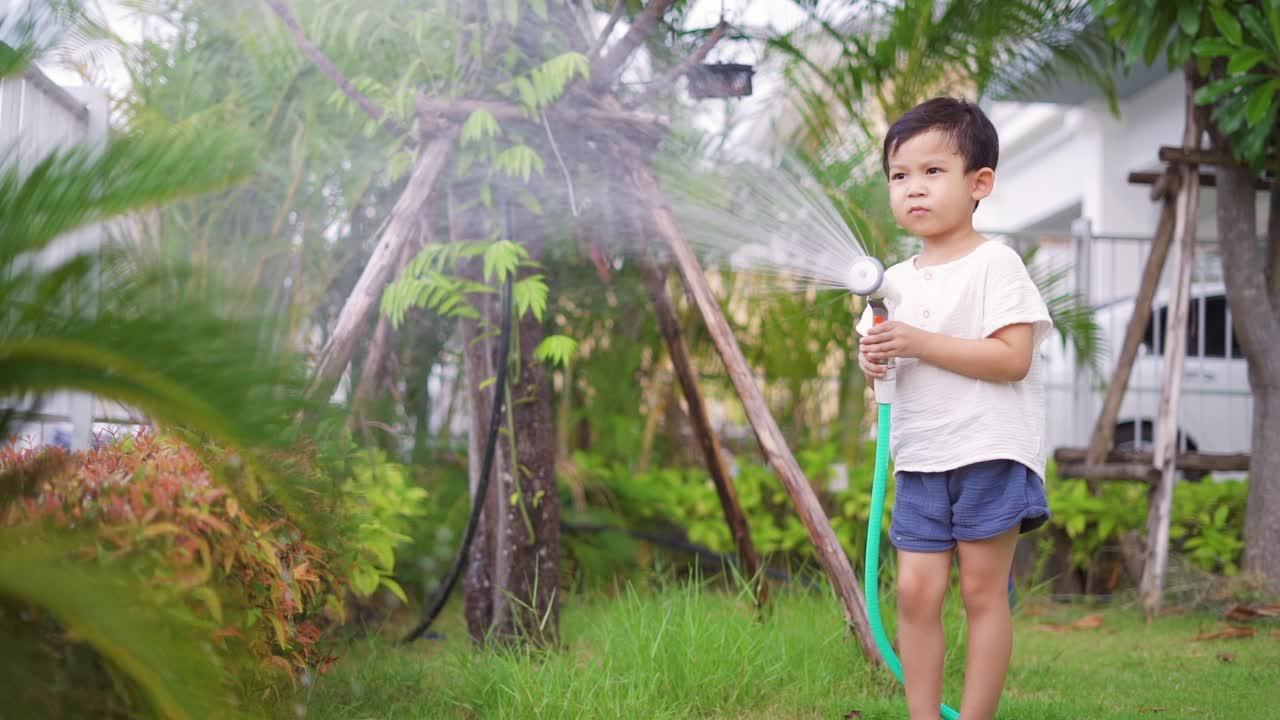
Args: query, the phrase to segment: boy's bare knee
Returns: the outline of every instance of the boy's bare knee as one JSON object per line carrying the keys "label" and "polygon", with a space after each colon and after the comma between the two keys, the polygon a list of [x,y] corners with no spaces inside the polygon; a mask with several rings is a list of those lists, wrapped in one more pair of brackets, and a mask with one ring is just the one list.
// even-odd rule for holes
{"label": "boy's bare knee", "polygon": [[898,589],[899,614],[906,622],[917,622],[938,618],[946,591],[946,574],[939,578],[936,573],[917,571],[904,571],[900,569]]}
{"label": "boy's bare knee", "polygon": [[967,576],[961,572],[960,585],[961,594],[967,615],[980,615],[993,610],[1008,609],[1008,596],[1006,583],[1000,581],[996,581],[989,575],[974,574]]}

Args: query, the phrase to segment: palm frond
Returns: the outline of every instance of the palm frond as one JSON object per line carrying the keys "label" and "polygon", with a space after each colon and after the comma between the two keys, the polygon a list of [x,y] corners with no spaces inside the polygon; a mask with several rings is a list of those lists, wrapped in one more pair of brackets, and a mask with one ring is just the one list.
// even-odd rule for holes
{"label": "palm frond", "polygon": [[81,0],[42,0],[38,2],[18,2],[0,10],[0,79],[22,71],[30,62],[42,57],[50,57],[63,65],[80,65],[83,60],[98,58],[108,47],[109,31],[89,13]]}
{"label": "palm frond", "polygon": [[165,132],[123,136],[101,149],[81,145],[55,150],[26,169],[14,147],[0,158],[0,263],[8,264],[24,253],[41,250],[59,236],[82,226],[224,186],[247,174],[252,160],[233,132],[201,124],[174,127]]}
{"label": "palm frond", "polygon": [[1099,90],[1106,99],[1113,112],[1118,112],[1118,101],[1113,71],[1119,68],[1122,61],[1119,49],[1108,36],[1105,28],[1085,9],[1080,9],[1076,20],[1066,18],[1060,27],[1045,27],[1027,41],[1013,43],[1001,49],[999,60],[994,64],[985,80],[984,94],[994,99],[1015,100],[1051,89],[1059,84],[1065,76],[1074,77]]}
{"label": "palm frond", "polygon": [[[153,604],[139,603],[136,581],[129,569],[85,558],[81,551],[87,538],[66,534],[52,535],[40,527],[0,529],[0,595],[47,610],[72,639],[89,645],[135,683],[158,716],[178,719],[243,717],[243,711],[222,684],[223,674],[213,654],[206,649],[208,630],[185,618],[181,608],[167,608],[159,613]],[[43,665],[37,658],[23,656],[32,646],[9,641],[22,630],[5,626],[5,651],[11,660],[0,680],[8,709],[23,717],[47,716],[49,699],[39,697],[37,689],[49,687],[49,678],[37,676]],[[14,614],[4,620],[5,625],[25,622]]]}
{"label": "palm frond", "polygon": [[[109,250],[97,257],[80,256],[47,271],[22,270],[0,281],[0,301],[8,311],[0,316],[0,397],[30,397],[59,390],[76,389],[125,403],[158,425],[192,432],[241,453],[243,462],[278,495],[281,502],[304,517],[308,514],[289,476],[277,472],[266,459],[269,453],[288,446],[304,428],[295,425],[295,417],[322,414],[323,409],[306,400],[303,367],[297,358],[273,354],[262,346],[262,316],[249,313],[231,317],[216,309],[225,306],[207,286],[195,294],[173,276],[174,268],[151,270],[119,251]],[[12,428],[0,427],[6,437]]]}
{"label": "palm frond", "polygon": [[[865,128],[897,115],[932,95],[953,94],[1006,98],[1051,84],[1065,71],[1094,84],[1114,103],[1114,85],[1110,71],[1119,63],[1114,45],[1094,20],[1087,0],[978,0],[944,3],[810,3],[797,1],[809,15],[809,22],[799,30],[769,39],[769,48],[787,58],[789,67],[822,88],[828,102],[849,118],[858,118]],[[823,108],[815,119],[815,126],[831,132],[831,108]],[[809,101],[800,109],[811,114],[817,105]]]}
{"label": "palm frond", "polygon": [[1065,286],[1073,271],[1070,265],[1047,266],[1033,262],[1037,249],[1033,247],[1030,251],[1024,254],[1024,261],[1046,304],[1050,317],[1062,343],[1072,347],[1078,362],[1086,364],[1100,376],[1103,372],[1102,362],[1107,349],[1101,326],[1096,322],[1093,308],[1088,304],[1084,296]]}

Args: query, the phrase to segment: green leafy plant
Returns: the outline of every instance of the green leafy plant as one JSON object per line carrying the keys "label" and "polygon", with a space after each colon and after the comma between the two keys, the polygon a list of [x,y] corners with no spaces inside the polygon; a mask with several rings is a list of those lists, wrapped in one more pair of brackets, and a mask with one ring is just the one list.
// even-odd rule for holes
{"label": "green leafy plant", "polygon": [[[1228,480],[1194,483],[1182,482],[1175,485],[1170,524],[1170,535],[1174,549],[1185,553],[1195,566],[1207,571],[1233,575],[1238,571],[1243,545],[1242,535],[1247,482]],[[1051,476],[1047,485],[1053,524],[1063,529],[1071,541],[1071,557],[1075,567],[1084,569],[1095,562],[1104,548],[1118,543],[1120,536],[1129,531],[1145,532],[1147,508],[1145,487],[1132,483],[1104,483],[1095,495],[1083,480],[1058,480]]]}
{"label": "green leafy plant", "polygon": [[[1261,169],[1268,148],[1274,141],[1274,128],[1280,105],[1280,5],[1276,0],[1245,1],[1237,0],[1213,0],[1209,2],[1164,2],[1123,3],[1106,0],[1095,0],[1094,5],[1110,24],[1111,34],[1126,50],[1131,62],[1139,58],[1150,65],[1166,52],[1170,67],[1178,67],[1194,59],[1201,75],[1212,80],[1195,91],[1195,103],[1211,107],[1211,118],[1219,131],[1230,138],[1235,156]],[[1216,63],[1220,65],[1218,75],[1210,73]]]}
{"label": "green leafy plant", "polygon": [[579,52],[566,52],[547,60],[524,75],[520,75],[498,86],[499,92],[518,98],[522,103],[527,114],[532,117],[536,116],[560,98],[569,82],[578,77],[588,77],[590,73],[589,60]]}
{"label": "green leafy plant", "polygon": [[541,361],[562,367],[567,367],[578,347],[577,341],[565,335],[549,335],[544,338],[535,351],[535,357]]}
{"label": "green leafy plant", "polygon": [[[683,532],[689,540],[718,553],[732,554],[735,549],[715,489],[706,471],[700,467],[666,467],[638,473],[621,464],[609,465],[587,454],[576,453],[575,466],[596,485],[597,491],[609,499],[619,519],[636,527],[664,527]],[[733,484],[758,552],[786,565],[816,561],[806,528],[798,518],[783,486],[767,465],[754,461],[738,462]],[[865,464],[848,468],[848,487],[837,492],[819,493],[838,537],[855,566],[860,566],[865,545],[865,531],[870,508],[873,466]],[[839,456],[839,445],[831,443],[801,450],[796,454],[807,479],[819,486],[827,484]],[[885,521],[887,526],[893,499],[890,492]]]}
{"label": "green leafy plant", "polygon": [[1243,530],[1247,492],[1247,483],[1243,481],[1180,483],[1175,490],[1171,519],[1170,536],[1195,565],[1209,572],[1217,572],[1230,576],[1238,572],[1243,546]]}
{"label": "green leafy plant", "polygon": [[412,541],[411,531],[416,522],[427,514],[428,491],[413,484],[408,468],[401,464],[388,462],[381,450],[357,450],[352,459],[352,475],[343,483],[345,514],[355,519],[357,531],[352,541],[353,554],[348,573],[352,590],[360,597],[369,597],[381,586],[407,603],[408,599],[400,584],[394,579],[397,548]]}

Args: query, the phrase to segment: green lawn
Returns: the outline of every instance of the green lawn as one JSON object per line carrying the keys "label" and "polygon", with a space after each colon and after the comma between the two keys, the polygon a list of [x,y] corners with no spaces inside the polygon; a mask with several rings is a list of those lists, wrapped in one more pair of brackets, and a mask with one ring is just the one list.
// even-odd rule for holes
{"label": "green lawn", "polygon": [[[905,718],[905,705],[895,679],[868,670],[853,641],[842,631],[838,606],[828,593],[778,593],[764,622],[757,622],[748,602],[730,594],[688,586],[650,591],[627,591],[615,597],[571,597],[563,610],[564,649],[554,653],[475,652],[465,637],[455,605],[442,625],[446,640],[422,641],[407,649],[393,645],[396,626],[342,646],[343,657],[326,676],[318,677],[302,698],[307,718],[847,718]],[[1218,617],[1205,614],[1169,615],[1149,624],[1131,606],[1106,609],[1097,628],[1052,632],[1038,626],[1067,624],[1099,611],[1032,601],[1018,610],[1015,655],[999,718],[1003,719],[1280,718],[1280,624],[1255,624],[1257,635],[1241,639],[1194,641],[1195,636],[1225,627]],[[963,622],[951,594],[947,698],[957,705],[963,670]]]}

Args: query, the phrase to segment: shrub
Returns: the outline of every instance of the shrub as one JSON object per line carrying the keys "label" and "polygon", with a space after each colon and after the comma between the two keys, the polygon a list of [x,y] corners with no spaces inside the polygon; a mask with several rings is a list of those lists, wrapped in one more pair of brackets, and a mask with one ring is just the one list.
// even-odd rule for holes
{"label": "shrub", "polygon": [[413,484],[408,469],[404,465],[388,462],[382,450],[358,451],[352,459],[350,476],[343,482],[344,514],[354,520],[355,530],[346,574],[357,597],[369,597],[381,587],[391,592],[403,602],[409,601],[400,584],[394,579],[397,547],[413,541],[411,534],[417,522],[427,515],[427,491]]}
{"label": "shrub", "polygon": [[[145,433],[83,453],[67,454],[58,450],[25,450],[10,446],[0,450],[0,470],[27,479],[25,491],[0,510],[0,526],[57,527],[64,536],[76,531],[88,541],[79,552],[99,564],[128,567],[136,576],[137,601],[166,614],[178,613],[189,626],[199,629],[209,648],[235,676],[226,678],[258,693],[271,693],[283,676],[294,682],[309,671],[325,671],[334,658],[321,644],[322,631],[342,619],[346,579],[334,570],[335,551],[314,544],[292,520],[264,501],[248,503],[214,481],[207,460],[185,444],[168,437]],[[246,666],[235,661],[246,656],[256,661]],[[23,472],[39,466],[41,473]]]}
{"label": "shrub", "polygon": [[[735,549],[714,487],[704,467],[658,468],[635,474],[622,465],[608,466],[592,456],[578,452],[574,463],[599,491],[608,497],[620,520],[635,527],[666,526],[684,531],[689,540],[719,553],[732,554]],[[797,516],[787,491],[768,465],[755,461],[738,461],[733,483],[758,553],[788,564],[817,561],[806,529]],[[810,483],[816,488],[836,533],[855,567],[861,567],[870,508],[873,468],[869,454],[866,462],[848,468],[848,486],[837,492],[827,492],[833,467],[839,461],[839,448],[833,444],[800,450],[796,457]],[[891,481],[884,522],[888,526],[893,501]]]}
{"label": "shrub", "polygon": [[[1236,575],[1243,547],[1243,527],[1248,482],[1241,480],[1206,481],[1196,483],[1180,482],[1175,485],[1170,520],[1170,537],[1173,549],[1182,551],[1199,569],[1227,575]],[[1146,486],[1134,483],[1103,483],[1095,496],[1083,480],[1057,480],[1052,474],[1047,485],[1053,524],[1063,529],[1072,542],[1072,563],[1079,568],[1088,568],[1104,547],[1118,543],[1120,536],[1132,529],[1145,534],[1148,507]]]}

